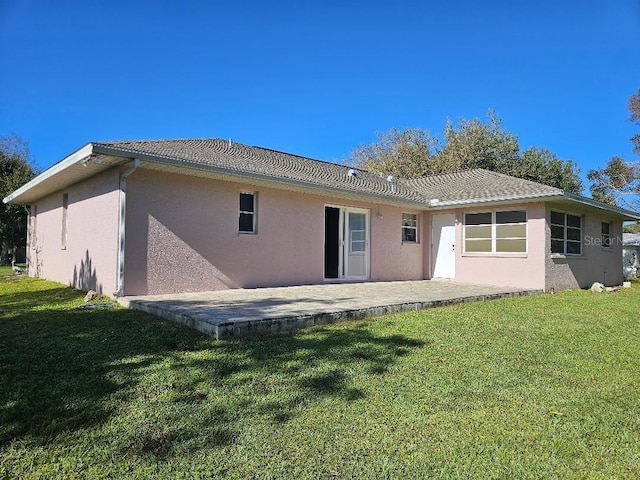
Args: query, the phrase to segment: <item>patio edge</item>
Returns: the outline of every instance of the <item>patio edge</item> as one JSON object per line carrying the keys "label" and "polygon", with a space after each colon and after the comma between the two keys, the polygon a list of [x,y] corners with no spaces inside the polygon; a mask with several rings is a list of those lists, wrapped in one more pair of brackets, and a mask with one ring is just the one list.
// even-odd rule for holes
{"label": "patio edge", "polygon": [[226,321],[219,322],[207,316],[199,315],[191,315],[165,308],[149,301],[132,300],[125,297],[118,300],[121,305],[130,309],[142,311],[167,320],[182,324],[211,336],[218,340],[244,337],[257,335],[289,332],[308,327],[325,325],[345,321],[376,317],[394,313],[413,311],[471,302],[493,300],[512,297],[531,296],[545,293],[540,289],[521,290],[499,293],[466,296],[439,300],[411,302],[331,312],[323,312],[305,315],[254,319],[250,320]]}

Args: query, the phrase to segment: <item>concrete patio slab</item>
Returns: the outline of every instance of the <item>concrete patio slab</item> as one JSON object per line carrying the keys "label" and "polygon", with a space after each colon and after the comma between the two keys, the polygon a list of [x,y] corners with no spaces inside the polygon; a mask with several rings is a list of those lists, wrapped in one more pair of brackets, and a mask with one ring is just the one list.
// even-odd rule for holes
{"label": "concrete patio slab", "polygon": [[120,304],[128,308],[144,311],[166,319],[182,323],[219,339],[288,331],[313,326],[398,312],[416,310],[465,302],[538,294],[542,290],[525,290],[501,287],[432,280],[413,281],[353,283],[331,284],[270,288],[244,289],[205,292],[125,297],[119,299]]}

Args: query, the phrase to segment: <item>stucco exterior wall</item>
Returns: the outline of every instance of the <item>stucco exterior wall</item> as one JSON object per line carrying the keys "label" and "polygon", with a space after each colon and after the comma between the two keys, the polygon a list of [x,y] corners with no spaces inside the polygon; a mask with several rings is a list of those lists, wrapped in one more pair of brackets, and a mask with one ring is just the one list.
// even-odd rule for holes
{"label": "stucco exterior wall", "polygon": [[[117,169],[112,169],[46,197],[31,205],[31,214],[29,220],[29,244],[28,249],[29,275],[56,281],[84,290],[92,289],[111,296],[116,289],[117,269],[118,222],[119,192],[119,173]],[[63,213],[63,194],[68,194],[66,247],[62,243]]]}
{"label": "stucco exterior wall", "polygon": [[[337,200],[333,198],[230,182],[142,169],[138,169],[127,179],[127,201],[125,267],[125,295],[134,295],[305,284],[320,284],[324,282],[324,218],[326,205],[335,205],[366,208],[370,211],[370,280],[423,279],[423,250],[420,245],[403,245],[401,241],[402,209],[357,202]],[[255,192],[257,196],[257,235],[238,234],[239,192]]]}
{"label": "stucco exterior wall", "polygon": [[[462,209],[443,213],[456,213],[456,251],[455,280],[462,282],[532,289],[543,289],[545,277],[545,207],[543,203],[504,205],[489,207]],[[463,230],[464,226],[464,214],[494,211],[527,210],[527,254],[472,254],[464,252]]]}
{"label": "stucco exterior wall", "polygon": [[[623,280],[622,249],[622,222],[596,213],[585,213],[578,210],[568,211],[569,214],[582,215],[583,219],[582,244],[582,256],[566,256],[551,254],[550,210],[567,211],[560,208],[546,207],[547,227],[545,235],[546,255],[545,289],[548,291],[590,287],[595,282],[600,282],[608,286],[621,285]],[[604,248],[601,243],[601,222],[612,222],[611,248]]]}

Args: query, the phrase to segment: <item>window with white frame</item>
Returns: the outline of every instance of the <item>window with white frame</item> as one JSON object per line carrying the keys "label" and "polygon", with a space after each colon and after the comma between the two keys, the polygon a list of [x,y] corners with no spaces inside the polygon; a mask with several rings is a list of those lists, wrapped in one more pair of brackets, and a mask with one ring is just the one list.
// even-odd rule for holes
{"label": "window with white frame", "polygon": [[252,234],[256,233],[256,194],[252,192],[241,192],[239,199],[239,233]]}
{"label": "window with white frame", "polygon": [[601,233],[602,247],[607,248],[611,248],[612,244],[611,243],[611,236],[612,226],[610,222],[602,222],[601,227]]}
{"label": "window with white frame", "polygon": [[566,255],[582,255],[582,217],[580,216],[557,211],[551,211],[551,253]]}
{"label": "window with white frame", "polygon": [[527,215],[526,210],[511,210],[507,211],[498,211],[474,213],[468,213],[464,215],[464,253],[493,254],[503,253],[508,254],[521,254],[527,252]]}
{"label": "window with white frame", "polygon": [[407,243],[418,243],[418,214],[402,213],[402,242]]}

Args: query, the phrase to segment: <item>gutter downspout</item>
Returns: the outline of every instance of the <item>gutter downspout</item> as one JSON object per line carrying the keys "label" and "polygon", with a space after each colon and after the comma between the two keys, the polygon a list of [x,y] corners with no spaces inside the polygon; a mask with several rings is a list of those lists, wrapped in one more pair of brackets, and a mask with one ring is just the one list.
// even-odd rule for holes
{"label": "gutter downspout", "polygon": [[30,252],[30,247],[31,227],[32,221],[30,208],[25,204],[24,208],[27,214],[26,223],[27,221],[26,230],[26,238],[25,257],[25,261],[26,265],[25,270],[29,277]]}
{"label": "gutter downspout", "polygon": [[140,166],[140,160],[137,158],[130,163],[128,168],[120,174],[119,181],[119,222],[118,235],[119,239],[118,248],[118,265],[117,290],[113,293],[114,297],[121,297],[124,293],[124,278],[125,256],[125,246],[126,204],[126,178]]}

